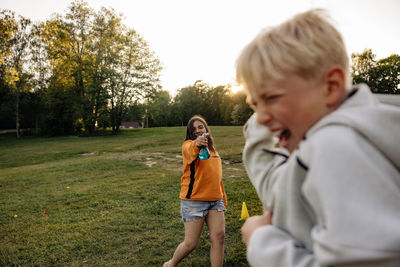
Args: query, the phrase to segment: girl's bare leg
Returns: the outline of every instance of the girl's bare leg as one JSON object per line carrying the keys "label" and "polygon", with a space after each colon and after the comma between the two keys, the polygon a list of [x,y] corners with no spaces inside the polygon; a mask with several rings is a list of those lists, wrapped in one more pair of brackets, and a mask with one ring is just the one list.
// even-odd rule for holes
{"label": "girl's bare leg", "polygon": [[211,244],[210,253],[210,259],[212,267],[219,267],[223,265],[224,251],[225,226],[224,212],[215,210],[209,210],[206,220],[208,227]]}
{"label": "girl's bare leg", "polygon": [[185,238],[183,242],[179,244],[174,253],[172,259],[162,265],[168,267],[174,267],[186,256],[195,249],[199,241],[201,233],[205,218],[203,216],[201,219],[193,221],[188,222],[184,222],[185,234]]}

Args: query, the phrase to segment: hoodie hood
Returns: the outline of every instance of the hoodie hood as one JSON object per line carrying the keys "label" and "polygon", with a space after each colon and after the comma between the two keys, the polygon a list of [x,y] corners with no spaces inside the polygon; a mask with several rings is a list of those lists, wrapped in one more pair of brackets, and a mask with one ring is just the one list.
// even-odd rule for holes
{"label": "hoodie hood", "polygon": [[[377,147],[394,165],[398,169],[400,169],[400,102],[398,96],[386,96],[380,100],[371,92],[367,85],[361,84],[350,93],[348,99],[336,110],[323,118],[318,122],[307,132],[306,137],[310,136],[319,129],[328,125],[336,124],[344,125],[352,128]],[[390,104],[383,104],[384,101]]]}

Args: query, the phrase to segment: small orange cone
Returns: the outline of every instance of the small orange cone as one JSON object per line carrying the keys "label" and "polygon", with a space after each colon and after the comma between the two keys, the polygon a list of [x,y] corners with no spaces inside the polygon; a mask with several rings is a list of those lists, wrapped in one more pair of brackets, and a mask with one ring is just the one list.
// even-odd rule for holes
{"label": "small orange cone", "polygon": [[249,218],[249,214],[245,203],[244,201],[242,205],[241,216],[241,220],[247,220],[245,219]]}

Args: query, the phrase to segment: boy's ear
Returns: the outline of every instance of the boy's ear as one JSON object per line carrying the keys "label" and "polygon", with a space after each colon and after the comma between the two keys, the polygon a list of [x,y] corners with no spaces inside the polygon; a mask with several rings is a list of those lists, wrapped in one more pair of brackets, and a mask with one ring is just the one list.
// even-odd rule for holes
{"label": "boy's ear", "polygon": [[345,74],[342,68],[336,66],[332,66],[334,67],[329,68],[327,72],[325,73],[324,78],[324,89],[325,103],[328,107],[332,107],[334,108],[338,106],[342,103],[346,96],[345,91]]}

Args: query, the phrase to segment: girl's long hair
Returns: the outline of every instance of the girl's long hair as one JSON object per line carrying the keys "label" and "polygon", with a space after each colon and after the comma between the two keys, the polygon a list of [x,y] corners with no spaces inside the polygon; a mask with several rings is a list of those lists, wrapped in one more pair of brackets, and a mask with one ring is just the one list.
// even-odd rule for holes
{"label": "girl's long hair", "polygon": [[199,121],[205,126],[207,134],[208,133],[209,133],[208,138],[208,148],[213,151],[215,152],[214,143],[210,130],[205,120],[205,119],[198,115],[194,115],[189,121],[187,125],[187,128],[185,141],[188,140],[194,140],[197,138],[194,134],[194,127],[193,125],[195,121]]}

